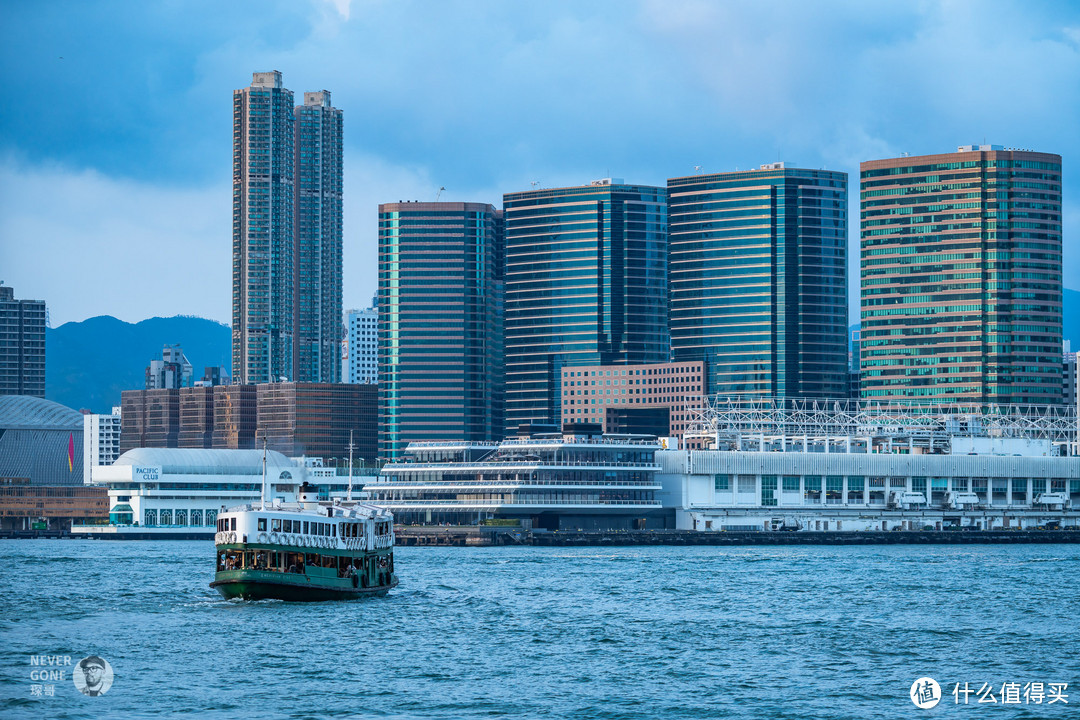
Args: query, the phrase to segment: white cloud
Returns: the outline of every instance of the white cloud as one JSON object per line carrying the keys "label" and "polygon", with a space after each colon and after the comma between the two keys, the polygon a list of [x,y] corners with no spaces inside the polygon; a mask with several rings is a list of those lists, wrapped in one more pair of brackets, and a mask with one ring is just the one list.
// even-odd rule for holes
{"label": "white cloud", "polygon": [[[378,204],[408,200],[434,200],[439,186],[430,179],[428,169],[421,167],[407,168],[393,165],[376,156],[346,152],[344,156],[343,201],[343,309],[368,307],[377,288],[378,272]],[[458,199],[445,192],[441,199]]]}
{"label": "white cloud", "polygon": [[351,0],[322,0],[326,3],[333,7],[344,21],[348,21],[350,17],[350,12]]}
{"label": "white cloud", "polygon": [[45,300],[53,326],[106,313],[132,323],[156,315],[192,314],[229,322],[231,285],[230,190],[228,186],[193,189],[158,187],[108,177],[91,170],[74,170],[60,166],[29,167],[8,156],[0,164],[0,262],[5,283],[14,287],[17,297]]}

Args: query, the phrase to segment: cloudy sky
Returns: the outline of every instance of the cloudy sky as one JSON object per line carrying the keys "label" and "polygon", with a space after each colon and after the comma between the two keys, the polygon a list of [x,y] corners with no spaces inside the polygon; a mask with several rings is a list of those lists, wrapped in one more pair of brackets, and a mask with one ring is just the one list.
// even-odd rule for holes
{"label": "cloudy sky", "polygon": [[844,170],[852,177],[851,258],[856,263],[858,163],[867,159],[951,151],[961,144],[983,142],[1060,153],[1065,165],[1065,286],[1080,289],[1080,182],[1074,161],[1080,150],[1080,4],[1053,0],[740,2],[613,1],[477,2],[387,0],[82,2],[37,1],[0,4],[0,278],[22,297],[47,300],[53,326],[107,313],[131,322],[157,315],[198,315],[228,322],[231,290],[231,93],[250,83],[252,71],[278,69],[294,93],[327,88],[345,115],[345,306],[363,307],[376,289],[376,204],[406,199],[433,200],[442,185],[442,199],[500,203],[502,193],[543,186],[573,185],[608,176],[662,186],[668,177],[750,167],[780,159],[796,165]]}

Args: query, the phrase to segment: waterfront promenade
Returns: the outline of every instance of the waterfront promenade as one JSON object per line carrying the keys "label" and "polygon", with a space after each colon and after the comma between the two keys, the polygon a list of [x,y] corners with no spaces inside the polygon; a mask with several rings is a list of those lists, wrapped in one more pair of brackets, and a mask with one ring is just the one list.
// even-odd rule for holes
{"label": "waterfront promenade", "polygon": [[1080,530],[1000,530],[980,531],[958,530],[936,531],[757,531],[723,532],[668,530],[593,532],[565,531],[527,531],[509,528],[406,526],[395,530],[398,546],[494,546],[509,545],[544,546],[642,546],[829,545],[963,544],[1080,543]]}

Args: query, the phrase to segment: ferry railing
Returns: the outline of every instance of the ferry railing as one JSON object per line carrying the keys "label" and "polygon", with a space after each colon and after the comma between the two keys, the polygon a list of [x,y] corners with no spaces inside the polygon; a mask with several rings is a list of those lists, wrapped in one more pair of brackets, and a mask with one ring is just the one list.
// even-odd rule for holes
{"label": "ferry railing", "polygon": [[591,487],[606,488],[614,486],[645,487],[661,487],[661,482],[653,480],[623,480],[615,479],[593,480],[554,480],[550,481],[528,480],[455,480],[449,479],[413,480],[393,479],[370,483],[364,488],[368,490],[383,489],[390,486],[414,487],[418,485],[482,487],[486,486],[515,488],[536,486],[543,487],[550,486]]}
{"label": "ferry railing", "polygon": [[658,463],[645,461],[637,462],[572,461],[556,460],[527,460],[508,459],[495,461],[453,462],[441,462],[435,463],[429,462],[404,460],[382,466],[382,472],[396,472],[404,470],[414,470],[418,467],[437,469],[454,469],[468,472],[468,468],[496,468],[523,467],[527,468],[548,467],[552,468],[565,467],[628,468],[636,468],[659,471],[661,467]]}
{"label": "ferry railing", "polygon": [[621,506],[662,507],[662,503],[658,501],[547,501],[527,501],[513,500],[509,501],[493,500],[472,500],[435,499],[431,500],[380,500],[380,505],[390,508],[417,507],[430,507],[444,505],[485,507],[498,506],[505,507],[509,506],[530,505],[561,507],[590,506]]}

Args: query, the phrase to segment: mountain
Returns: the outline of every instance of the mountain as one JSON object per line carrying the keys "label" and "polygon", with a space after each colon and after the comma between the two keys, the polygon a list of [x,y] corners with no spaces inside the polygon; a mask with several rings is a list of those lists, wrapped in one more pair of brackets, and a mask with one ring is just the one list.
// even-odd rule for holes
{"label": "mountain", "polygon": [[154,318],[131,324],[110,316],[98,316],[79,322],[68,322],[54,329],[46,328],[46,398],[75,409],[88,409],[98,413],[109,413],[113,405],[119,405],[121,390],[140,389],[145,386],[145,370],[152,359],[160,359],[164,344],[179,344],[194,368],[196,378],[201,378],[204,366],[231,365],[231,330],[227,325],[208,319],[186,316]]}

